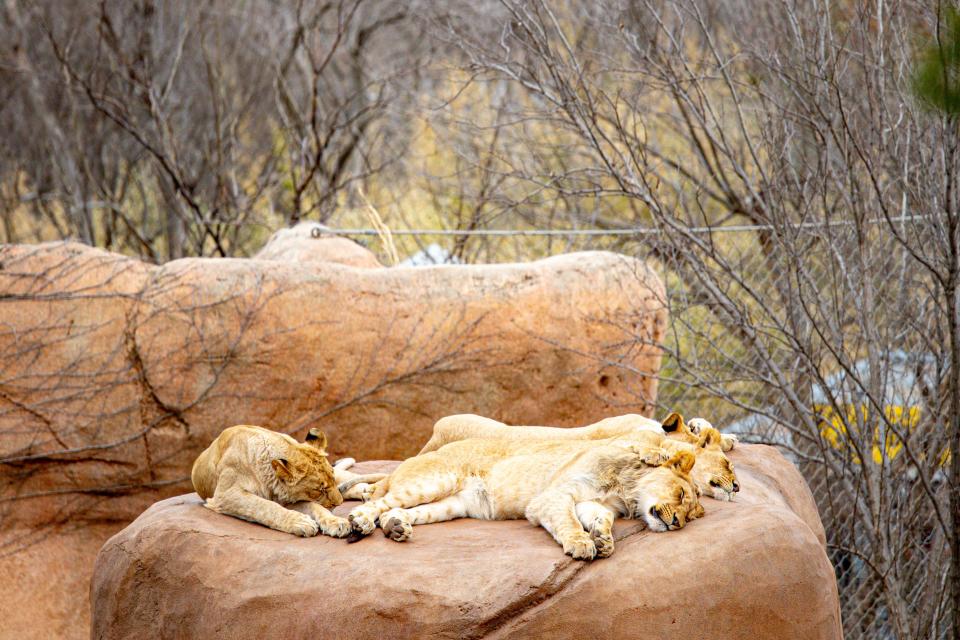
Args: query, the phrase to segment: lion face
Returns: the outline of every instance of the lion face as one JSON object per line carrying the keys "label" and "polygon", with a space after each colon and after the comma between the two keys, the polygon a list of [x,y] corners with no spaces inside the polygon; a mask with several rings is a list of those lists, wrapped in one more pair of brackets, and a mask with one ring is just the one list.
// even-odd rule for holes
{"label": "lion face", "polygon": [[739,491],[740,487],[734,471],[734,466],[723,452],[721,448],[721,435],[715,428],[703,428],[695,446],[696,462],[692,472],[693,479],[702,493],[710,496],[717,500],[728,501],[732,500],[735,493]]}
{"label": "lion face", "polygon": [[682,528],[689,521],[703,516],[704,511],[699,502],[697,488],[689,474],[694,465],[695,458],[690,452],[681,451],[660,465],[643,473],[633,473],[621,480],[625,489],[624,500],[631,512],[631,517],[644,520],[650,530],[660,532]]}
{"label": "lion face", "polygon": [[286,492],[285,501],[290,502],[306,501],[317,502],[328,508],[334,507],[342,503],[343,499],[337,487],[333,469],[328,460],[325,450],[327,440],[324,433],[312,429],[305,443],[293,445],[288,452],[286,458],[272,460],[272,467]]}

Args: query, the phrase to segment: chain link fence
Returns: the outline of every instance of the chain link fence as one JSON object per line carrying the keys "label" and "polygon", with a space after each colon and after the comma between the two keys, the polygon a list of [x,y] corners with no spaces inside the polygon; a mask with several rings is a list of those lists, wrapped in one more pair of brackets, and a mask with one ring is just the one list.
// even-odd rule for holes
{"label": "chain link fence", "polygon": [[801,470],[815,497],[826,532],[829,556],[837,575],[845,637],[851,640],[948,637],[947,530],[942,511],[948,503],[945,471],[949,453],[943,417],[942,381],[950,360],[936,338],[940,329],[928,282],[916,263],[875,223],[856,228],[791,227],[787,241],[763,237],[784,229],[749,229],[701,233],[706,245],[693,248],[700,256],[656,251],[667,286],[671,320],[658,404],[701,415],[746,441],[775,445]]}
{"label": "chain link fence", "polygon": [[[455,260],[448,249],[451,236],[470,237],[476,259],[487,253],[532,259],[563,250],[611,249],[644,258],[658,270],[667,286],[666,304],[670,310],[657,403],[659,416],[672,409],[707,418],[724,431],[737,433],[743,441],[774,445],[798,467],[814,494],[826,532],[829,556],[837,576],[846,639],[947,638],[950,623],[948,574],[947,475],[949,450],[944,420],[945,400],[944,381],[949,362],[934,285],[890,231],[917,222],[907,218],[781,227],[666,228],[568,231],[564,230],[405,232],[419,244],[406,246],[407,252],[420,251],[413,263]],[[373,230],[349,230],[350,235],[376,235]]]}

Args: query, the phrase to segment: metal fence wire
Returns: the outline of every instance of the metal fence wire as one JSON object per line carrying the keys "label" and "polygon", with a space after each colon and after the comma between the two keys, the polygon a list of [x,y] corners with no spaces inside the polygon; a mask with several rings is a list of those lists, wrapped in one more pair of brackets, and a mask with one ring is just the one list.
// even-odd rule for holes
{"label": "metal fence wire", "polygon": [[[838,584],[845,638],[858,640],[946,637],[951,619],[948,576],[947,465],[949,454],[945,424],[945,373],[950,365],[936,286],[889,230],[918,223],[913,217],[857,223],[701,228],[687,227],[591,231],[408,232],[418,238],[431,235],[437,244],[421,241],[421,262],[472,259],[450,255],[448,236],[469,236],[475,261],[487,253],[533,259],[550,253],[580,249],[610,249],[638,256],[657,269],[666,285],[666,304],[670,311],[657,404],[659,416],[671,409],[706,418],[726,432],[736,432],[744,441],[775,445],[803,473],[817,502]],[[371,230],[348,230],[351,235],[377,233]]]}

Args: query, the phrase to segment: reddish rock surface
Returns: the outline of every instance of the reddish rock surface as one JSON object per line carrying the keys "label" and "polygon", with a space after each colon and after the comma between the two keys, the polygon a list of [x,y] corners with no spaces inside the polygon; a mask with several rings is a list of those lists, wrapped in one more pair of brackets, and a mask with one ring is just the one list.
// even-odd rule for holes
{"label": "reddish rock surface", "polygon": [[[649,412],[655,395],[660,352],[645,344],[661,340],[666,322],[661,281],[641,262],[611,253],[595,252],[564,255],[528,264],[407,268],[360,268],[323,260],[302,261],[281,250],[271,259],[184,259],[157,266],[73,243],[0,246],[0,547],[0,575],[16,576],[27,556],[35,576],[22,584],[36,593],[0,600],[0,620],[31,620],[30,627],[14,629],[23,637],[85,636],[87,613],[84,593],[67,594],[42,580],[85,581],[92,565],[94,547],[156,500],[187,491],[193,458],[225,427],[237,423],[257,424],[299,436],[315,425],[328,431],[332,455],[362,458],[402,458],[417,452],[428,437],[434,420],[451,413],[478,413],[516,424],[587,424],[616,411]],[[67,561],[55,545],[73,544],[75,555]],[[50,544],[21,550],[23,536]]]}
{"label": "reddish rock surface", "polygon": [[[651,534],[632,521],[617,522],[617,550],[611,558],[588,563],[570,560],[544,531],[524,521],[492,522],[465,520],[416,527],[413,540],[398,545],[377,533],[355,545],[324,537],[300,539],[205,510],[195,494],[158,503],[106,543],[98,556],[91,591],[94,639],[145,637],[315,638],[320,637],[388,638],[433,637],[466,638],[542,638],[779,639],[835,639],[841,637],[837,588],[825,551],[823,531],[809,491],[795,468],[769,447],[743,445],[732,453],[743,488],[735,503],[705,501],[707,516],[674,533]],[[368,464],[367,469],[390,467],[390,463]]]}

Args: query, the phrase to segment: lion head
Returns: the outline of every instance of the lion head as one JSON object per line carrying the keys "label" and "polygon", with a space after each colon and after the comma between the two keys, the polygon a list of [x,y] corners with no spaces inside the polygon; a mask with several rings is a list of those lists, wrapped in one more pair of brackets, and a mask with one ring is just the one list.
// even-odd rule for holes
{"label": "lion head", "polygon": [[329,508],[342,504],[343,499],[337,487],[333,469],[328,460],[326,452],[327,438],[323,432],[316,429],[311,429],[304,443],[298,443],[290,446],[285,457],[272,460],[271,465],[286,495],[282,496],[284,502],[292,503],[302,501],[318,502],[323,506]]}
{"label": "lion head", "polygon": [[623,499],[630,517],[643,520],[650,530],[660,532],[682,528],[689,521],[703,516],[704,511],[698,500],[699,493],[689,474],[695,463],[694,455],[684,450],[668,458],[664,454],[658,458],[649,455],[643,456],[640,464],[627,465],[619,476]]}
{"label": "lion head", "polygon": [[696,458],[696,464],[691,475],[701,492],[718,500],[729,501],[740,488],[732,464],[723,451],[732,447],[724,447],[724,438],[720,432],[711,426],[709,422],[701,418],[696,418],[687,423],[679,413],[673,412],[662,423],[662,427],[671,439],[693,445]]}
{"label": "lion head", "polygon": [[721,435],[715,428],[703,428],[694,447],[696,462],[693,471],[692,476],[702,493],[709,495],[718,500],[729,501],[733,499],[734,494],[740,490],[740,486],[735,474],[733,463],[729,460],[722,450],[721,445]]}

